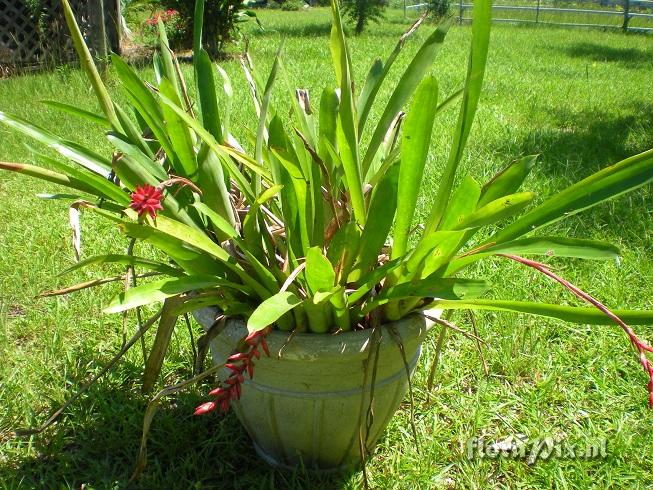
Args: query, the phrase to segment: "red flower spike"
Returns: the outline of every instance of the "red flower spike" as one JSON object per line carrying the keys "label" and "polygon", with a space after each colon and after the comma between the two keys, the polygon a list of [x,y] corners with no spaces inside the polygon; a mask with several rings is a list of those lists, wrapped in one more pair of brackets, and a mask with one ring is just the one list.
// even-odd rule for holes
{"label": "red flower spike", "polygon": [[216,407],[218,405],[214,402],[208,402],[203,404],[196,408],[194,415],[198,416],[199,415],[203,415],[213,411]]}
{"label": "red flower spike", "polygon": [[156,212],[163,209],[161,202],[163,198],[162,192],[149,184],[144,184],[141,186],[136,186],[135,190],[131,195],[131,200],[130,207],[138,212],[139,217],[147,213],[154,219],[156,218]]}
{"label": "red flower spike", "polygon": [[260,359],[260,354],[258,350],[257,346],[253,346],[251,351],[251,355],[257,359],[257,360]]}
{"label": "red flower spike", "polygon": [[234,354],[229,357],[228,356],[228,361],[237,361],[242,360],[244,361],[249,359],[247,355],[247,354],[239,352],[239,353]]}
{"label": "red flower spike", "polygon": [[225,383],[222,387],[212,390],[209,394],[217,397],[212,409],[219,406],[224,413],[229,410],[231,400],[236,400],[240,399],[242,388],[242,384],[245,380],[245,371],[252,380],[254,372],[254,359],[260,359],[261,355],[259,349],[259,345],[268,357],[270,356],[269,349],[265,337],[271,330],[269,327],[260,331],[250,333],[245,337],[244,342],[249,348],[244,352],[236,352],[229,356],[225,367],[231,371],[231,373],[224,382]]}
{"label": "red flower spike", "polygon": [[216,388],[209,392],[209,395],[212,396],[220,397],[225,395],[224,394],[227,392],[227,389],[221,387],[217,388]]}
{"label": "red flower spike", "polygon": [[270,354],[268,346],[266,341],[265,338],[261,338],[260,345],[262,348],[267,357],[270,357]]}
{"label": "red flower spike", "polygon": [[232,363],[229,363],[225,364],[225,367],[230,370],[234,373],[239,373],[241,372],[241,368],[238,366]]}

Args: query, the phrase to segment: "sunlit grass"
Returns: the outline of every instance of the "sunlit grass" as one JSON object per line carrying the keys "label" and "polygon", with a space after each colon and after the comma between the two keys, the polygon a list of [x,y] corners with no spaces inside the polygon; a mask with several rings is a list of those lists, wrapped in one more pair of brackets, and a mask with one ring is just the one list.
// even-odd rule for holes
{"label": "sunlit grass", "polygon": [[[652,486],[653,444],[648,436],[653,417],[646,407],[645,379],[625,336],[617,328],[576,326],[518,316],[478,314],[479,335],[485,340],[489,377],[484,375],[474,342],[454,335],[447,341],[437,378],[437,386],[429,401],[424,390],[427,362],[434,350],[429,340],[416,382],[419,453],[411,437],[407,405],[396,415],[369,466],[370,483],[378,488],[608,486]],[[50,186],[2,173],[0,185],[0,487],[125,487],[138,449],[142,413],[147,401],[139,392],[140,355],[138,349],[70,409],[65,419],[42,435],[27,439],[11,439],[12,429],[40,423],[121,347],[121,318],[99,314],[117,287],[55,299],[33,299],[39,292],[91,277],[91,272],[61,279],[55,275],[73,262],[65,204],[35,199],[35,193],[58,191]],[[484,179],[520,154],[542,154],[526,186],[543,196],[624,157],[653,146],[653,101],[649,87],[653,74],[653,46],[649,37],[588,30],[494,26],[485,90],[463,166],[470,174]],[[148,488],[216,487],[221,488],[355,488],[361,484],[361,473],[332,478],[275,472],[260,462],[234,416],[194,418],[189,414],[206,391],[206,386],[168,401],[158,415],[151,432],[150,465],[139,485]],[[576,217],[550,231],[613,241],[623,249],[622,264],[553,260],[558,271],[613,307],[652,308],[653,196],[647,188]],[[308,87],[316,104],[322,87],[334,84],[327,43],[329,14],[325,9],[297,12],[260,12],[265,32],[246,27],[252,55],[262,70],[268,70],[280,39],[284,38],[289,87],[281,79],[275,91],[275,106],[285,108],[289,88]],[[53,72],[0,81],[0,109],[17,113],[66,137],[109,151],[99,128],[79,122],[37,103],[48,98],[97,109],[83,76],[73,68],[61,68]],[[466,459],[464,445],[471,436],[497,440],[520,433],[532,438],[565,435],[572,443],[609,438],[607,460],[555,460],[528,465],[524,461]],[[494,283],[495,296],[563,303],[574,301],[554,285],[515,264],[496,261],[480,271]],[[357,80],[361,81],[374,56],[386,57],[407,25],[395,11],[385,21],[351,42]],[[434,69],[444,95],[454,92],[464,79],[469,27],[454,27]],[[433,150],[419,204],[421,218],[427,213],[447,153],[454,110],[435,123]],[[222,62],[237,88],[233,121],[236,134],[246,144],[255,127],[254,110],[237,61]],[[124,247],[126,242],[109,223],[87,216],[83,220],[84,256]],[[189,376],[190,350],[186,328],[179,328],[164,374],[167,383]],[[26,140],[0,126],[0,160],[31,162]],[[653,340],[653,328],[641,327],[642,337]],[[465,315],[458,315],[454,320],[469,329]],[[406,49],[413,53],[420,43],[412,39]],[[397,80],[401,62],[390,76]],[[388,98],[390,83],[379,99]]]}

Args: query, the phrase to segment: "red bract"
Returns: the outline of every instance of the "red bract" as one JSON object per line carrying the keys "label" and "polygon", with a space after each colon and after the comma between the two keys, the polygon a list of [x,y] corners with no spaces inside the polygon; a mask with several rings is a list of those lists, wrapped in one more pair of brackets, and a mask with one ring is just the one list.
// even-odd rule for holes
{"label": "red bract", "polygon": [[258,349],[259,345],[269,357],[269,352],[265,337],[270,330],[269,328],[264,330],[251,333],[245,339],[245,343],[248,347],[245,352],[236,352],[228,358],[225,366],[231,373],[225,381],[224,385],[209,392],[209,395],[216,397],[216,401],[203,404],[195,410],[195,415],[202,415],[211,412],[219,405],[222,411],[225,412],[229,409],[231,400],[236,400],[240,399],[242,387],[245,371],[252,379],[254,371],[254,358],[259,359],[260,355]]}
{"label": "red bract", "polygon": [[155,187],[149,184],[144,184],[141,186],[137,186],[135,190],[131,195],[131,200],[130,207],[138,212],[138,216],[148,213],[153,219],[156,218],[156,212],[163,209],[161,202],[163,198],[162,192]]}
{"label": "red bract", "polygon": [[216,403],[214,402],[207,402],[197,407],[194,414],[196,415],[200,415],[208,413],[212,411],[216,408]]}

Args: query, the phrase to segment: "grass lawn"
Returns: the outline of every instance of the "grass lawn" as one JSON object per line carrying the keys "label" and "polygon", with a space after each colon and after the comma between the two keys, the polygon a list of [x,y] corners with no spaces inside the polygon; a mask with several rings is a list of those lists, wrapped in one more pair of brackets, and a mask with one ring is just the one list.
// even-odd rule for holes
{"label": "grass lawn", "polygon": [[[453,334],[446,340],[433,394],[429,398],[423,386],[436,339],[428,340],[416,377],[416,413],[419,447],[412,440],[407,402],[393,420],[368,467],[371,486],[379,488],[639,488],[653,487],[653,411],[647,410],[646,379],[624,333],[617,327],[591,327],[505,314],[478,314],[478,333],[485,341],[486,376],[474,342]],[[61,278],[56,274],[73,263],[66,202],[38,200],[34,194],[61,189],[3,173],[0,182],[0,488],[121,488],[126,486],[138,449],[146,398],[138,392],[142,361],[138,348],[70,408],[63,419],[40,436],[13,439],[12,429],[40,424],[84,381],[100,370],[121,346],[122,326],[120,316],[102,316],[100,309],[118,289],[112,286],[54,299],[35,299],[37,293],[92,278],[89,272]],[[653,146],[653,37],[599,31],[496,25],[493,29],[485,89],[464,160],[465,170],[483,181],[518,155],[542,154],[526,185],[543,197],[609,164]],[[206,385],[167,400],[157,415],[150,435],[149,466],[137,486],[143,488],[358,488],[362,483],[361,472],[335,478],[274,471],[261,462],[233,414],[193,418],[192,411],[209,390]],[[558,271],[612,307],[653,308],[653,193],[649,187],[554,226],[549,233],[610,240],[622,248],[621,264],[551,259]],[[308,88],[316,101],[323,86],[335,84],[328,56],[329,11],[317,9],[299,12],[260,12],[266,32],[247,27],[252,55],[262,70],[268,70],[280,39],[285,38],[285,59],[291,85]],[[97,104],[81,73],[64,66],[54,72],[0,81],[0,109],[21,115],[64,136],[108,151],[100,130],[37,103],[43,99],[59,100],[97,111]],[[607,439],[607,457],[593,460],[558,458],[528,464],[527,460],[467,458],[466,441],[477,436],[492,442],[521,434],[533,439],[559,437],[578,448]],[[496,260],[477,272],[492,280],[495,297],[575,303],[568,294],[530,270]],[[357,78],[361,82],[374,56],[387,57],[406,25],[399,13],[390,13],[385,21],[351,42]],[[465,75],[470,28],[454,26],[433,70],[447,96],[459,88]],[[433,147],[419,204],[421,219],[427,214],[446,156],[456,111],[450,110],[436,122]],[[82,219],[84,257],[127,245],[108,222],[87,215]],[[222,63],[237,87],[233,125],[244,142],[255,128],[252,103],[237,61]],[[190,345],[186,328],[179,328],[163,373],[167,384],[189,376]],[[25,140],[0,125],[0,161],[32,162]],[[276,87],[275,104],[283,108],[286,95],[282,82]],[[409,44],[405,51],[414,52],[430,27],[426,27]],[[653,327],[638,327],[642,337],[653,341]],[[468,329],[467,316],[460,314],[453,319]]]}

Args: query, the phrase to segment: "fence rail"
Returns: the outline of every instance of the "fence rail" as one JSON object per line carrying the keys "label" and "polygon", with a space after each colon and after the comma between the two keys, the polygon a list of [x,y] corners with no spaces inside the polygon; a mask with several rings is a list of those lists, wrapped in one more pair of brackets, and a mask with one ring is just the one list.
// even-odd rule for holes
{"label": "fence rail", "polygon": [[[653,32],[653,0],[591,0],[564,6],[565,1],[555,0],[531,0],[530,5],[527,1],[513,0],[507,0],[516,4],[497,4],[492,7],[494,12],[493,21],[503,23],[538,24],[559,26],[616,28],[626,31]],[[460,0],[452,5],[452,9],[457,10],[457,18],[460,23],[471,21],[471,17],[466,14],[472,10],[473,4]],[[409,11],[420,11],[428,8],[429,4],[423,2],[410,5],[405,0],[403,5],[405,17]],[[639,25],[633,25],[632,19]],[[616,22],[609,23],[611,19]]]}

